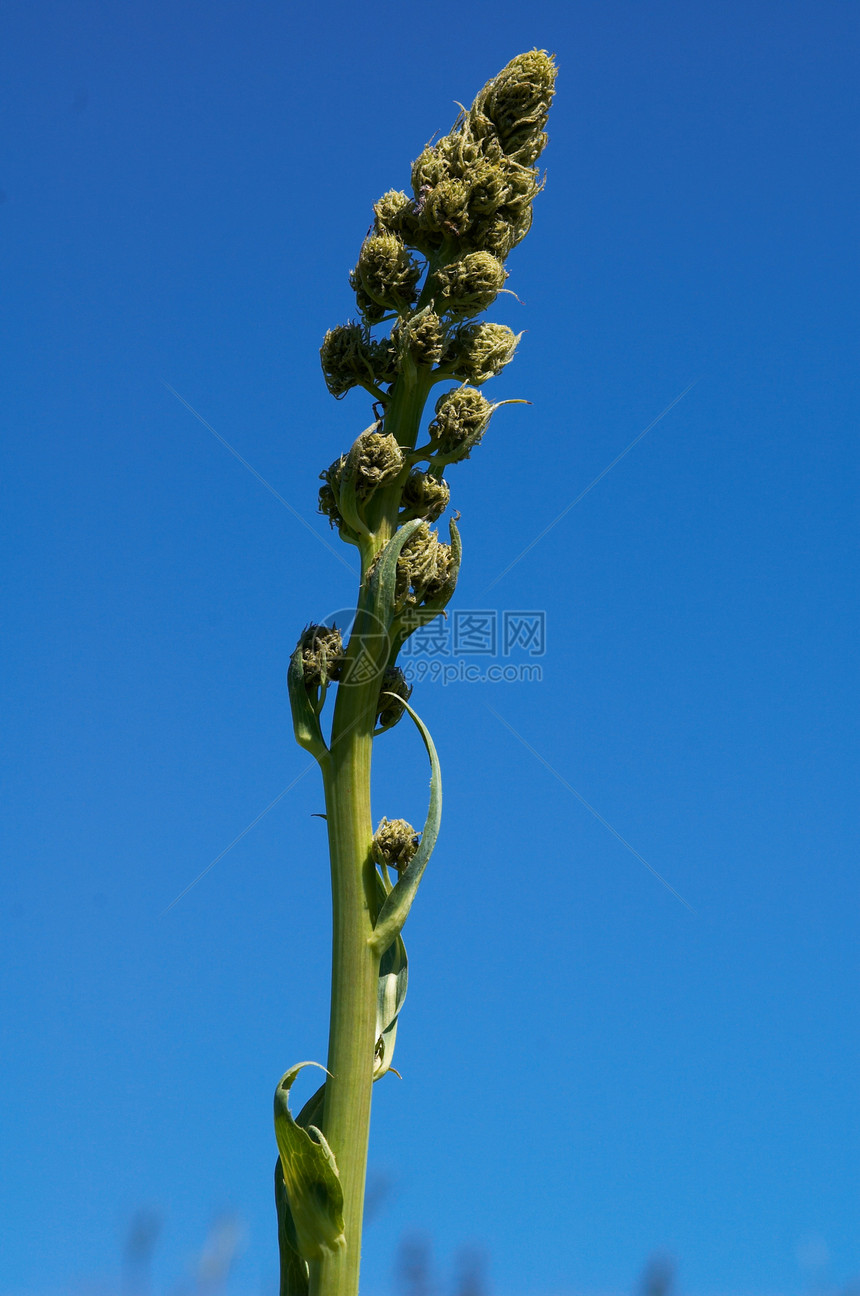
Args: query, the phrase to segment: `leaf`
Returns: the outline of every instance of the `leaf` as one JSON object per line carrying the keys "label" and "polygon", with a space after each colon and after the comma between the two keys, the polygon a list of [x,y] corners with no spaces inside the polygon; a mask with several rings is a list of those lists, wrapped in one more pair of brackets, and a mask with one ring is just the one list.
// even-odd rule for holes
{"label": "leaf", "polygon": [[327,753],[327,748],[323,739],[318,716],[312,704],[304,679],[301,644],[299,645],[292,656],[288,670],[287,679],[295,737],[298,744],[321,761]]}
{"label": "leaf", "polygon": [[[408,962],[404,943],[399,933],[382,956],[380,964],[377,1001],[376,1044],[373,1077],[375,1082],[391,1069],[399,1014],[405,1001],[408,977]],[[378,874],[377,881],[380,898],[383,904],[387,893]]]}
{"label": "leaf", "polygon": [[384,625],[388,625],[389,617],[394,607],[397,562],[404,546],[422,524],[423,519],[415,519],[399,528],[383,549],[374,568],[370,584],[371,605],[374,613]]}
{"label": "leaf", "polygon": [[361,436],[354,443],[346,458],[340,478],[338,502],[341,514],[349,526],[358,535],[369,537],[371,533],[368,527],[361,517],[356,492],[358,464],[361,452]]}
{"label": "leaf", "polygon": [[309,1270],[307,1262],[298,1254],[295,1227],[289,1207],[280,1156],[275,1163],[275,1195],[278,1223],[278,1237],[280,1257],[280,1296],[308,1296],[309,1288]]}
{"label": "leaf", "polygon": [[[307,1296],[309,1281],[308,1263],[299,1255],[295,1225],[287,1198],[282,1166],[279,1155],[275,1167],[275,1194],[278,1219],[278,1230],[281,1267],[281,1279],[280,1296]],[[305,1130],[311,1125],[319,1126],[322,1121],[325,1096],[325,1082],[308,1100],[296,1118],[296,1124]]]}
{"label": "leaf", "polygon": [[425,867],[437,840],[441,817],[442,797],[441,774],[437,753],[428,729],[408,703],[400,699],[418,728],[427,750],[431,768],[430,799],[427,817],[418,850],[382,904],[373,932],[369,938],[371,947],[381,953],[385,952],[401,931],[412,904]]}
{"label": "leaf", "polygon": [[455,518],[449,519],[449,532],[451,551],[451,565],[448,579],[440,594],[434,600],[427,600],[424,605],[428,609],[436,611],[442,611],[451,599],[455,589],[461,563],[462,553],[462,544]]}
{"label": "leaf", "polygon": [[[311,1063],[299,1063],[286,1072],[276,1088],[274,1104],[274,1122],[287,1203],[295,1237],[295,1249],[302,1259],[308,1261],[320,1259],[326,1253],[345,1246],[343,1215],[343,1194],[334,1157],[322,1132],[312,1123],[305,1129],[293,1118],[288,1105],[289,1092],[300,1070]],[[302,1110],[303,1117],[311,1103],[321,1107],[318,1092]]]}

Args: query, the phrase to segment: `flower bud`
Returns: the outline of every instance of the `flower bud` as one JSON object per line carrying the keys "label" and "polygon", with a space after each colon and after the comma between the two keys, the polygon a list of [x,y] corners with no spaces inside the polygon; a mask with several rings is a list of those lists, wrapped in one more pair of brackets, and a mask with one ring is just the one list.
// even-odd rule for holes
{"label": "flower bud", "polygon": [[383,673],[377,712],[377,724],[384,729],[388,729],[399,721],[405,710],[403,703],[409,700],[412,690],[401,668],[395,666],[386,668]]}
{"label": "flower bud", "polygon": [[336,627],[311,624],[305,628],[299,640],[301,654],[303,678],[306,688],[312,689],[324,686],[330,681],[340,679],[344,658],[344,652],[341,633]]}
{"label": "flower bud", "polygon": [[531,228],[533,213],[532,207],[529,204],[514,220],[512,225],[514,237],[514,245],[518,244],[524,238]]}
{"label": "flower bud", "polygon": [[545,130],[554,90],[556,70],[551,57],[544,51],[533,50],[514,59],[495,77],[489,81],[475,99],[468,117],[469,130],[479,139],[492,132],[497,137],[505,153],[525,165],[533,165],[547,142]]}
{"label": "flower bud", "polygon": [[355,293],[357,307],[366,325],[371,326],[382,321],[386,314],[386,307],[380,304],[369,295],[360,284],[355,283],[354,272],[350,273],[350,281]]}
{"label": "flower bud", "polygon": [[470,451],[479,443],[491,416],[494,407],[473,387],[464,386],[448,392],[438,399],[435,408],[435,417],[428,427],[428,433],[443,458],[456,460],[468,458]]}
{"label": "flower bud", "polygon": [[417,203],[422,210],[427,193],[448,177],[449,169],[448,162],[445,156],[445,146],[449,137],[445,137],[434,145],[428,145],[413,163],[411,179]]}
{"label": "flower bud", "polygon": [[512,221],[501,216],[475,222],[469,234],[468,243],[476,249],[490,252],[500,261],[504,261],[509,253],[518,241],[515,227]]}
{"label": "flower bud", "polygon": [[348,457],[355,464],[355,484],[356,498],[360,501],[366,500],[378,488],[394,480],[402,470],[404,461],[402,451],[394,435],[376,432],[371,428],[359,435]]}
{"label": "flower bud", "polygon": [[372,840],[372,856],[377,865],[393,869],[399,873],[403,871],[415,856],[419,843],[419,836],[411,825],[403,819],[390,820],[382,818]]}
{"label": "flower bud", "polygon": [[439,362],[442,356],[446,334],[438,316],[426,307],[418,314],[407,320],[398,320],[393,331],[392,338],[397,347],[405,349],[417,365],[431,366]]}
{"label": "flower bud", "polygon": [[469,223],[468,207],[469,199],[469,185],[461,178],[448,178],[441,181],[427,192],[421,210],[421,223],[424,228],[434,232],[445,233],[456,238],[464,233]]}
{"label": "flower bud", "polygon": [[493,141],[495,148],[486,149],[483,141],[475,140],[465,128],[465,118],[461,113],[452,131],[446,136],[440,139],[435,146],[435,154],[438,166],[445,171],[434,183],[439,183],[441,179],[454,178],[464,180],[471,186],[474,169],[483,161],[497,162],[503,155],[497,141]]}
{"label": "flower bud", "polygon": [[414,204],[407,194],[401,191],[389,190],[374,204],[374,231],[378,234],[389,233],[402,234],[401,226],[404,222],[408,223],[410,217],[414,220]]}
{"label": "flower bud", "polygon": [[500,165],[481,159],[469,171],[469,210],[472,218],[495,214],[503,205],[511,194],[512,190],[504,168]]}
{"label": "flower bud", "polygon": [[425,254],[430,251],[434,243],[428,243],[427,233],[421,227],[417,206],[414,200],[401,191],[390,190],[374,206],[374,232],[378,234],[388,232],[398,235],[407,247],[413,248]]}
{"label": "flower bud", "polygon": [[[403,468],[404,461],[401,448],[392,434],[383,434],[374,430],[380,424],[375,424],[356,439],[348,455],[339,456],[320,476],[323,484],[319,492],[318,507],[320,512],[329,517],[330,525],[353,530],[357,524],[346,502],[342,503],[342,491],[345,473],[351,474],[356,503],[362,504],[380,487],[396,479]],[[347,523],[343,515],[345,511],[352,521]]]}
{"label": "flower bud", "polygon": [[344,527],[344,520],[340,512],[339,504],[340,486],[343,470],[346,460],[346,456],[341,456],[319,475],[324,485],[319,489],[318,502],[318,511],[328,517],[331,526],[340,528]]}
{"label": "flower bud", "polygon": [[426,523],[422,523],[403,547],[398,559],[395,583],[395,602],[417,606],[426,601],[436,599],[443,591],[451,575],[452,555],[450,546],[439,541],[437,533],[431,530]]}
{"label": "flower bud", "polygon": [[434,277],[434,289],[437,293],[436,301],[442,311],[456,317],[467,317],[480,313],[492,304],[507,279],[507,273],[500,261],[489,252],[477,251],[468,254],[460,259],[440,268]]}
{"label": "flower bud", "polygon": [[389,384],[395,380],[399,371],[399,362],[397,349],[391,335],[377,340],[373,339],[367,344],[366,352],[370,368],[376,385]]}
{"label": "flower bud", "polygon": [[347,323],[327,332],[320,350],[320,358],[326,384],[331,394],[339,398],[356,385],[391,383],[397,375],[397,355],[389,340],[377,341],[368,338],[365,331],[357,323]]}
{"label": "flower bud", "polygon": [[412,470],[405,483],[402,498],[403,520],[422,517],[429,522],[436,521],[444,512],[450,501],[450,489],[447,482],[417,468]]}
{"label": "flower bud", "polygon": [[358,262],[350,277],[350,281],[358,296],[359,290],[380,307],[398,311],[407,309],[416,298],[416,287],[421,274],[421,267],[412,257],[400,239],[392,233],[369,234],[363,243]]}
{"label": "flower bud", "polygon": [[505,172],[508,191],[503,210],[514,218],[520,215],[529,207],[543,187],[543,181],[539,179],[536,168],[521,165],[506,157],[503,165]]}
{"label": "flower bud", "polygon": [[507,326],[491,323],[462,325],[451,338],[443,362],[457,378],[479,385],[498,374],[513,357],[521,335],[516,335]]}

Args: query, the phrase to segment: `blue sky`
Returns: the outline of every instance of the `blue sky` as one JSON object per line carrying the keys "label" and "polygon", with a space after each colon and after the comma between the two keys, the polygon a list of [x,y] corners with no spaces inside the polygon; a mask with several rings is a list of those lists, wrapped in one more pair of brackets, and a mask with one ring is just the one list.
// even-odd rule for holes
{"label": "blue sky", "polygon": [[[442,1275],[464,1245],[483,1251],[497,1296],[629,1291],[649,1253],[672,1254],[687,1293],[841,1292],[858,1279],[856,597],[857,6],[839,3],[362,5],[11,3],[0,17],[2,73],[4,688],[3,948],[2,1296],[113,1289],[128,1221],[143,1206],[163,1216],[153,1287],[175,1292],[220,1212],[243,1221],[230,1293],[275,1291],[271,1092],[288,1064],[326,1055],[329,889],[317,777],[291,738],[284,668],[302,625],[352,601],[355,578],[320,542],[332,536],[315,511],[317,475],[372,420],[367,398],[330,399],[317,366],[320,339],[353,305],[346,278],[380,193],[407,185],[411,159],[512,55],[534,46],[556,51],[561,71],[533,232],[509,260],[513,290],[492,316],[526,330],[517,360],[486,391],[534,402],[501,410],[478,453],[448,474],[466,546],[457,609],[546,613],[541,682],[417,684],[413,699],[440,748],[446,799],[442,836],[406,931],[412,977],[392,1076],[376,1087],[371,1167],[387,1190],[367,1231],[363,1291],[388,1296],[398,1239],[417,1230],[432,1239]],[[374,814],[422,819],[428,780],[417,736],[402,726],[379,742]],[[672,409],[499,581],[494,580],[673,401]],[[169,383],[271,486],[246,468],[164,385]],[[167,914],[164,909],[274,801],[267,812]]]}

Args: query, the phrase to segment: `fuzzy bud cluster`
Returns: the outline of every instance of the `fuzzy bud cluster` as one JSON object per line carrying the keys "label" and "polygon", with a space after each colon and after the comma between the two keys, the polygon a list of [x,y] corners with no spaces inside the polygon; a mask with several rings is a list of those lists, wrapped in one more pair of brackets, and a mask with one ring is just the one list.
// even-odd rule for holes
{"label": "fuzzy bud cluster", "polygon": [[450,134],[425,149],[413,165],[412,178],[418,233],[412,236],[412,244],[427,254],[453,240],[461,251],[482,250],[490,252],[503,260],[527,233],[531,223],[531,204],[542,186],[536,171],[508,158],[494,140],[476,141],[470,137],[465,119],[461,119]]}
{"label": "fuzzy bud cluster", "polygon": [[468,458],[470,451],[480,442],[494,408],[477,389],[467,386],[463,386],[444,394],[436,403],[435,416],[429,425],[428,432],[435,449],[441,458],[451,461]]}
{"label": "fuzzy bud cluster", "polygon": [[477,138],[496,138],[507,156],[528,167],[534,164],[548,141],[545,131],[553,95],[556,71],[550,58],[542,51],[535,50],[516,57],[499,74],[486,84],[475,100],[469,114],[469,128]]}
{"label": "fuzzy bud cluster", "polygon": [[429,522],[437,521],[445,511],[450,501],[450,490],[448,483],[427,472],[415,468],[410,473],[403,488],[401,521],[417,518],[422,518]]}
{"label": "fuzzy bud cluster", "polygon": [[319,493],[319,511],[329,517],[331,525],[344,526],[343,488],[347,475],[353,488],[356,504],[365,504],[377,490],[395,480],[404,468],[403,453],[394,436],[376,430],[380,425],[376,424],[359,435],[348,455],[341,456],[321,474],[322,486]]}
{"label": "fuzzy bud cluster", "polygon": [[309,624],[300,637],[298,646],[301,651],[301,661],[304,684],[309,690],[327,686],[328,681],[338,681],[343,668],[344,652],[341,633],[337,628],[323,625]]}
{"label": "fuzzy bud cluster", "polygon": [[432,366],[440,361],[444,352],[446,337],[444,326],[438,315],[427,307],[423,309],[411,318],[398,320],[392,332],[392,341],[400,358],[408,355],[417,366]]}
{"label": "fuzzy bud cluster", "polygon": [[375,863],[381,867],[387,867],[399,873],[403,871],[415,856],[419,843],[419,837],[412,825],[402,819],[390,820],[382,818],[372,840],[372,855]]}
{"label": "fuzzy bud cluster", "polygon": [[394,233],[383,231],[370,234],[363,243],[357,265],[350,275],[350,282],[357,295],[358,304],[368,322],[379,322],[388,311],[407,312],[417,297],[417,285],[421,275],[421,266],[411,255],[401,239]]}
{"label": "fuzzy bud cluster", "polygon": [[376,387],[393,382],[397,374],[397,353],[389,339],[374,340],[358,323],[348,323],[334,328],[326,333],[320,352],[321,363],[327,387],[332,396],[339,398],[352,388],[358,385]]}
{"label": "fuzzy bud cluster", "polygon": [[[531,204],[542,186],[534,166],[547,141],[545,130],[557,70],[547,53],[536,50],[514,59],[481,90],[469,112],[462,113],[451,133],[425,149],[412,166],[412,183],[415,200],[411,214],[404,204],[383,200],[378,218],[388,217],[409,244],[426,253],[454,240],[462,251],[487,251],[502,260],[527,233],[531,222]],[[410,221],[417,224],[417,230],[409,230]]]}
{"label": "fuzzy bud cluster", "polygon": [[416,239],[420,237],[418,221],[413,200],[405,192],[390,190],[380,198],[374,206],[374,229],[376,233],[390,232],[399,236],[408,247],[420,247]]}
{"label": "fuzzy bud cluster", "polygon": [[[469,110],[463,109],[450,132],[424,149],[412,165],[411,193],[390,189],[374,204],[374,220],[350,277],[362,323],[342,326],[326,335],[321,354],[327,388],[338,398],[357,384],[367,387],[378,400],[388,400],[383,389],[405,373],[407,383],[415,381],[414,368],[441,366],[460,380],[478,384],[497,373],[513,354],[515,342],[510,331],[474,334],[458,332],[456,326],[488,309],[506,282],[505,259],[530,229],[533,202],[543,185],[535,165],[547,141],[546,126],[557,73],[552,57],[544,51],[535,50],[515,58],[483,87]],[[370,328],[392,315],[398,316],[391,337],[377,343],[370,338]],[[410,249],[431,260],[429,278],[420,292],[424,267]],[[448,352],[458,363],[451,369]]]}
{"label": "fuzzy bud cluster", "polygon": [[440,310],[453,318],[468,318],[485,310],[494,302],[507,277],[507,273],[499,259],[487,251],[475,251],[470,253],[441,267],[433,276],[436,302]]}
{"label": "fuzzy bud cluster", "polygon": [[401,606],[406,605],[415,607],[434,602],[444,593],[452,575],[452,551],[449,545],[439,541],[437,533],[424,522],[414,533],[402,548],[397,564],[395,587],[395,600]]}
{"label": "fuzzy bud cluster", "polygon": [[462,381],[478,385],[497,375],[512,359],[519,341],[519,336],[506,326],[488,322],[465,324],[454,331],[449,339],[443,362],[452,375]]}
{"label": "fuzzy bud cluster", "polygon": [[339,491],[343,465],[346,457],[342,456],[320,475],[323,485],[319,488],[318,501],[318,511],[329,518],[330,526],[343,526],[343,520],[339,507]]}
{"label": "fuzzy bud cluster", "polygon": [[357,438],[349,457],[355,456],[356,495],[359,500],[366,500],[378,488],[394,480],[403,468],[403,454],[393,434],[386,434],[368,429]]}

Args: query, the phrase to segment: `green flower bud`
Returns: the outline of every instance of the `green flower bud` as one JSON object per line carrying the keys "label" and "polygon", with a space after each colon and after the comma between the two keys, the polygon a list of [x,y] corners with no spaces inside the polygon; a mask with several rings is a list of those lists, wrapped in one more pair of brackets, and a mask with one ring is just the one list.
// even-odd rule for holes
{"label": "green flower bud", "polygon": [[409,197],[402,191],[389,190],[374,204],[375,232],[380,234],[385,232],[400,233],[399,225],[407,214],[413,212],[413,204]]}
{"label": "green flower bud", "polygon": [[365,322],[369,326],[379,323],[386,315],[386,307],[382,306],[365,292],[364,288],[354,282],[354,271],[350,275],[350,281],[355,293],[357,307]]}
{"label": "green flower bud", "polygon": [[458,379],[479,385],[498,374],[513,357],[521,335],[516,335],[506,326],[492,323],[464,324],[452,335],[444,357],[444,363]]}
{"label": "green flower bud", "polygon": [[451,133],[425,149],[413,165],[412,179],[416,200],[411,209],[419,232],[413,235],[413,244],[426,251],[439,246],[445,237],[457,239],[463,251],[486,250],[503,259],[527,231],[529,222],[523,222],[525,212],[542,186],[533,166],[524,164],[522,157],[506,154],[489,118],[476,118],[481,136],[473,134],[471,117],[461,115]]}
{"label": "green flower bud", "polygon": [[480,313],[492,304],[507,279],[507,273],[500,261],[489,252],[477,250],[439,269],[434,277],[434,289],[437,294],[437,303],[443,312],[459,318],[467,317]]}
{"label": "green flower bud", "polygon": [[366,353],[369,365],[376,385],[390,384],[395,380],[399,371],[398,351],[391,336],[371,341],[367,344]]}
{"label": "green flower bud", "polygon": [[340,528],[344,527],[344,520],[340,512],[339,503],[340,485],[344,466],[346,462],[346,456],[341,456],[319,475],[324,484],[319,490],[318,503],[318,511],[329,518],[331,526]]}
{"label": "green flower bud", "polygon": [[[377,723],[381,728],[388,729],[399,721],[405,710],[402,702],[410,700],[412,689],[400,667],[386,667],[383,673],[377,712]],[[394,697],[384,696],[393,693]]]}
{"label": "green flower bud", "polygon": [[430,522],[436,521],[444,512],[450,501],[450,489],[447,482],[417,468],[412,470],[405,483],[402,498],[402,508],[401,521],[421,517]]}
{"label": "green flower bud", "polygon": [[513,222],[514,245],[519,244],[530,230],[533,218],[533,210],[529,204]]}
{"label": "green flower bud", "polygon": [[521,215],[531,204],[543,187],[543,181],[539,179],[536,168],[521,165],[506,157],[503,164],[508,191],[504,206],[504,212],[514,217]]}
{"label": "green flower bud", "polygon": [[512,194],[512,188],[504,168],[500,165],[481,159],[469,170],[469,211],[473,218],[495,214],[506,202]]}
{"label": "green flower bud", "polygon": [[496,166],[504,157],[503,151],[496,140],[481,141],[473,138],[466,127],[466,117],[461,113],[451,133],[438,142],[445,159],[448,175],[466,179],[472,185],[476,168],[487,162]]}
{"label": "green flower bud", "polygon": [[341,500],[345,473],[349,472],[354,488],[355,504],[364,504],[378,488],[395,480],[402,470],[404,463],[402,451],[394,435],[375,432],[376,423],[357,438],[348,455],[340,456],[320,475],[324,485],[319,490],[319,511],[328,517],[331,525],[352,532],[357,524],[354,517],[351,524],[346,521],[343,514],[352,517],[348,502]]}
{"label": "green flower bud", "polygon": [[299,640],[304,684],[309,689],[314,689],[339,679],[343,668],[344,654],[341,632],[335,627],[311,624],[305,628]]}
{"label": "green flower bud", "polygon": [[417,210],[414,201],[403,192],[390,190],[374,206],[374,232],[378,234],[388,232],[398,235],[406,245],[424,251],[425,240],[420,229]]}
{"label": "green flower bud", "polygon": [[436,533],[424,522],[404,545],[398,560],[395,583],[395,599],[397,603],[417,606],[426,601],[436,599],[443,591],[451,575],[452,557],[450,546],[439,541]]}
{"label": "green flower bud", "polygon": [[320,350],[320,358],[327,387],[331,394],[339,398],[356,385],[373,386],[393,382],[397,375],[397,353],[389,338],[378,341],[369,338],[360,325],[350,322],[327,332]]}
{"label": "green flower bud", "polygon": [[505,153],[524,165],[533,165],[547,142],[545,130],[554,90],[556,70],[551,57],[544,51],[535,50],[516,57],[495,77],[486,84],[475,100],[468,117],[469,130],[477,138],[483,138],[492,132],[498,139]]}
{"label": "green flower bud", "polygon": [[518,241],[514,224],[501,216],[475,222],[470,230],[467,242],[469,246],[491,253],[500,261],[504,260]]}
{"label": "green flower bud", "polygon": [[428,145],[413,163],[411,179],[416,200],[422,209],[428,192],[448,177],[449,168],[445,153],[445,146],[449,137],[445,137],[434,145]]}
{"label": "green flower bud", "polygon": [[400,238],[390,233],[369,234],[363,243],[358,262],[350,277],[350,281],[357,295],[361,292],[379,307],[400,311],[407,309],[415,300],[421,268],[407,250]]}
{"label": "green flower bud", "polygon": [[451,178],[442,180],[427,192],[421,208],[421,224],[425,229],[435,232],[446,233],[456,238],[466,231],[469,223],[468,207],[470,193],[468,184],[463,179]]}
{"label": "green flower bud", "polygon": [[394,480],[402,470],[404,461],[401,449],[394,435],[380,433],[369,428],[358,437],[348,458],[355,460],[355,497],[360,501],[366,500],[380,487]]}
{"label": "green flower bud", "polygon": [[390,820],[382,818],[372,840],[372,853],[374,861],[377,865],[392,869],[399,873],[405,869],[417,852],[420,839],[413,826],[403,819]]}
{"label": "green flower bud", "polygon": [[398,320],[394,328],[392,338],[397,347],[407,351],[416,364],[428,366],[438,363],[442,356],[445,342],[445,330],[438,316],[426,307],[418,314],[407,320]]}
{"label": "green flower bud", "polygon": [[468,458],[471,450],[479,443],[491,417],[493,406],[473,387],[464,386],[445,393],[436,403],[434,420],[429,424],[428,433],[440,455],[444,458],[452,461]]}

